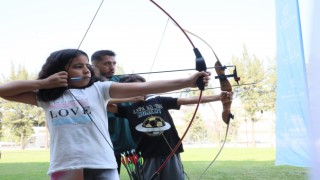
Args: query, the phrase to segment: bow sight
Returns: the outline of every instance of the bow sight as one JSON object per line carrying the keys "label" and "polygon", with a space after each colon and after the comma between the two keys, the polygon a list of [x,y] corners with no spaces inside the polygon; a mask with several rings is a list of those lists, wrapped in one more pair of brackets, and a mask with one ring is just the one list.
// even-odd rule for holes
{"label": "bow sight", "polygon": [[230,77],[233,77],[237,84],[238,85],[239,85],[240,77],[238,77],[237,73],[236,66],[220,66],[218,67],[214,67],[219,69],[221,69],[219,70],[226,71],[224,70],[228,68],[226,67],[235,67],[232,74],[227,74],[229,75],[222,74],[215,76],[215,79],[224,80],[225,80]]}

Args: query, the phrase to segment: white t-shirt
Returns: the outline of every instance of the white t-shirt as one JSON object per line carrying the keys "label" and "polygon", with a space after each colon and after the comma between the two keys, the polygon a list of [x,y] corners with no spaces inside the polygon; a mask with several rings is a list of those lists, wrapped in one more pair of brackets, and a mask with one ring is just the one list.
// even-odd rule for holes
{"label": "white t-shirt", "polygon": [[118,167],[114,155],[113,148],[108,129],[108,121],[106,108],[107,102],[110,98],[109,93],[111,82],[106,82],[97,82],[85,89],[70,89],[71,93],[67,90],[62,96],[55,100],[50,102],[44,102],[38,101],[38,105],[44,109],[50,134],[50,166],[48,172],[48,174],[63,170],[87,168],[98,169],[114,169]]}

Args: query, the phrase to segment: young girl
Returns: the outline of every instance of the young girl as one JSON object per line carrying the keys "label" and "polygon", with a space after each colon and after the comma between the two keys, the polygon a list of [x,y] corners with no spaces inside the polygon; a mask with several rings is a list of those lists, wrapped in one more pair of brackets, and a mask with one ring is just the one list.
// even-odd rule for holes
{"label": "young girl", "polygon": [[158,93],[175,90],[188,87],[196,87],[196,81],[201,75],[206,86],[210,78],[208,73],[204,72],[198,72],[189,77],[173,80],[168,80],[152,81],[144,83],[117,83],[108,81],[104,82],[94,82],[93,77],[94,73],[90,66],[87,54],[81,50],[73,49],[66,49],[51,53],[39,74],[38,80],[19,80],[6,83],[0,85],[0,97],[9,100],[38,106],[43,108],[46,115],[46,119],[50,133],[50,166],[48,172],[52,180],[59,179],[110,179],[115,180],[120,178],[117,172],[117,164],[114,155],[113,149],[108,130],[107,111],[105,110],[107,103],[110,98],[125,98],[147,94]]}

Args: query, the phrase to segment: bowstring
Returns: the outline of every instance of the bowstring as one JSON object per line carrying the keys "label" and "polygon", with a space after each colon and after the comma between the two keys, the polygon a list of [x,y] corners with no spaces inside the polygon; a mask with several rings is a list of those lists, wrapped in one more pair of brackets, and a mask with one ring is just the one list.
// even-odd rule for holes
{"label": "bowstring", "polygon": [[[220,148],[218,152],[214,158],[211,162],[203,172],[200,176],[199,179],[200,180],[202,177],[207,171],[216,160],[219,156],[222,150],[223,149],[226,142],[227,137],[230,123],[228,123],[227,126],[225,136],[223,143]],[[207,43],[204,39],[188,30],[185,29],[183,30],[190,34],[198,38],[199,39],[209,47],[214,55],[217,61],[220,61],[218,57],[213,49],[208,42]]]}
{"label": "bowstring", "polygon": [[200,176],[199,179],[200,180],[202,177],[207,171],[215,161],[217,159],[221,152],[224,147],[224,146],[226,142],[227,137],[230,123],[228,123],[227,126],[225,136],[223,143],[218,152],[214,158],[211,162],[203,172]]}
{"label": "bowstring", "polygon": [[[185,132],[173,150],[168,156],[158,169],[156,171],[152,177],[155,177],[155,175],[160,173],[161,169],[162,170],[169,160],[170,159],[181,144],[183,139],[191,126],[192,123],[195,117],[199,107],[202,97],[202,93],[203,91],[201,89],[198,102],[192,118]],[[194,49],[196,49],[195,45],[193,43],[190,38],[187,34],[175,19],[159,5],[155,2],[153,0],[149,0],[155,5],[171,19],[179,28],[188,40],[193,48]]]}
{"label": "bowstring", "polygon": [[[73,56],[74,57],[79,50],[85,39],[94,21],[102,6],[104,2],[104,0],[102,0],[98,7],[98,9],[96,10],[94,15],[91,21],[82,38],[76,50],[76,51]],[[98,130],[99,132],[108,144],[112,150],[114,150],[112,144],[108,141],[107,137],[103,134],[101,130],[92,118],[89,113],[86,113],[90,119],[91,121]],[[86,112],[84,107],[81,103],[75,96],[71,91],[69,88],[68,90],[72,96],[78,103],[84,111],[85,112]],[[68,71],[71,65],[74,58],[72,58],[66,70],[67,71]]]}
{"label": "bowstring", "polygon": [[[214,158],[204,171],[200,176],[199,180],[202,178],[202,177],[215,161],[217,159],[225,145],[228,133],[229,127],[230,122],[229,124],[228,122],[227,126],[225,136],[223,143],[218,152]],[[217,55],[214,50],[209,43],[204,40],[204,39],[188,30],[184,29],[182,29],[183,31],[188,33],[198,38],[199,39],[209,47],[215,57],[217,61],[220,61]],[[177,22],[173,19],[172,19],[175,25],[179,27],[180,28],[181,28]],[[170,17],[170,15],[166,13],[169,17]],[[158,7],[162,9],[162,8],[158,6]]]}
{"label": "bowstring", "polygon": [[[183,172],[187,178],[188,179],[190,179],[186,172],[185,172],[182,162],[181,158],[180,156],[178,163],[179,161],[179,163],[182,168]],[[170,149],[172,153],[173,150],[166,137],[165,137],[163,133],[160,134],[163,136],[163,137],[166,143]]]}
{"label": "bowstring", "polygon": [[[81,40],[77,48],[76,49],[76,53],[75,51],[74,56],[78,51],[83,43],[83,42],[85,39],[95,19],[102,6],[104,2],[104,0],[102,0],[98,7],[98,8],[95,12],[94,16],[93,16],[92,20],[91,20],[89,25],[81,39]],[[68,67],[67,66],[67,70],[69,69],[73,60],[74,59],[72,59]]]}
{"label": "bowstring", "polygon": [[[155,55],[150,69],[149,72],[152,72],[153,68],[159,52],[161,46],[167,29],[170,19],[168,16],[165,26],[165,27],[162,34],[160,41],[157,48],[156,53]],[[167,139],[164,134],[164,132],[161,132],[161,135],[165,141],[171,151],[172,153],[173,151],[173,149]],[[183,165],[181,159],[180,157],[178,161],[183,170],[183,172],[187,178],[188,179],[190,179],[186,172],[184,170]],[[149,80],[150,76],[153,73],[146,73],[148,74],[147,78],[147,82]],[[192,70],[194,70],[193,68]]]}
{"label": "bowstring", "polygon": [[[150,69],[149,72],[152,72],[153,68],[159,52],[161,46],[166,32],[168,24],[169,24],[169,20],[171,19],[168,18],[164,29],[159,43],[157,48],[156,53],[155,55]],[[148,82],[151,73],[148,73],[147,80]]]}

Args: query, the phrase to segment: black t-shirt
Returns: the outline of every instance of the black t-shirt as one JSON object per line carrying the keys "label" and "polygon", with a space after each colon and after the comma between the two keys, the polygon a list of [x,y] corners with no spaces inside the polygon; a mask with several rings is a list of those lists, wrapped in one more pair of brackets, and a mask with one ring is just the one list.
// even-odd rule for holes
{"label": "black t-shirt", "polygon": [[[180,106],[177,103],[177,98],[157,96],[146,101],[142,102],[138,102],[128,106],[118,106],[118,116],[124,117],[128,119],[133,137],[137,144],[136,152],[141,152],[143,157],[148,158],[154,157],[165,156],[169,155],[174,148],[177,144],[180,139],[171,116],[168,110],[173,109],[179,110]],[[165,122],[170,124],[172,126],[167,130],[163,131],[163,135],[151,136],[145,133],[136,130],[136,126],[144,122],[144,120],[152,116],[158,116],[162,118]],[[176,152],[177,153],[183,152],[183,148],[181,144]]]}

